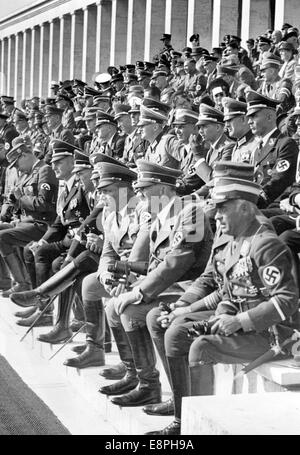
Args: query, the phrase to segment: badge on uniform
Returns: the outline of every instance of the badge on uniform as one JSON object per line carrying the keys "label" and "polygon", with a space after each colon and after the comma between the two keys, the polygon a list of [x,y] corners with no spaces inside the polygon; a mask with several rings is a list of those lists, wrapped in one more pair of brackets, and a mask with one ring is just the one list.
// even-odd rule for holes
{"label": "badge on uniform", "polygon": [[277,162],[276,168],[277,172],[283,172],[287,170],[288,168],[289,170],[290,165],[289,161],[285,160],[281,160]]}
{"label": "badge on uniform", "polygon": [[141,225],[142,224],[146,223],[151,220],[151,218],[152,218],[150,213],[148,212],[143,212],[141,216],[140,223],[141,221]]}
{"label": "badge on uniform", "polygon": [[34,192],[33,186],[29,185],[29,186],[24,187],[24,193],[26,190],[26,194],[28,195],[32,195]]}
{"label": "badge on uniform", "polygon": [[41,184],[41,188],[42,190],[46,190],[49,191],[50,189],[50,185],[46,183],[42,183],[44,184]]}
{"label": "badge on uniform", "polygon": [[184,235],[183,237],[183,232],[179,231],[177,231],[174,236],[172,244],[172,247],[176,247],[182,242]]}
{"label": "badge on uniform", "polygon": [[190,167],[188,169],[188,174],[191,175],[195,174],[195,166],[194,165],[190,165]]}
{"label": "badge on uniform", "polygon": [[10,145],[7,141],[4,146],[5,150],[9,150],[10,149]]}
{"label": "badge on uniform", "polygon": [[76,212],[75,210],[75,216],[80,217],[81,213],[78,209]]}
{"label": "badge on uniform", "polygon": [[274,286],[275,285],[279,282],[281,278],[281,274],[278,268],[274,266],[269,266],[264,268],[262,273],[262,277],[266,285],[270,286]]}
{"label": "badge on uniform", "polygon": [[78,200],[75,198],[71,200],[70,203],[70,209],[74,209],[78,204]]}
{"label": "badge on uniform", "polygon": [[234,267],[233,270],[233,277],[236,277],[234,278],[249,276],[249,274],[252,270],[253,268],[251,258],[248,256],[241,258]]}
{"label": "badge on uniform", "polygon": [[273,147],[275,145],[276,139],[272,138],[269,140],[269,146]]}

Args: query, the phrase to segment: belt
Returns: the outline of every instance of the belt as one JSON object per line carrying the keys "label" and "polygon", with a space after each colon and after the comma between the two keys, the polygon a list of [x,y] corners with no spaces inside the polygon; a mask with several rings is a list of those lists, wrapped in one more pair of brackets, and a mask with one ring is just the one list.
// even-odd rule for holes
{"label": "belt", "polygon": [[238,306],[239,310],[238,312],[243,312],[251,309],[258,306],[259,304],[263,302],[263,300],[255,299],[250,299],[246,298],[248,299],[233,299],[233,302]]}

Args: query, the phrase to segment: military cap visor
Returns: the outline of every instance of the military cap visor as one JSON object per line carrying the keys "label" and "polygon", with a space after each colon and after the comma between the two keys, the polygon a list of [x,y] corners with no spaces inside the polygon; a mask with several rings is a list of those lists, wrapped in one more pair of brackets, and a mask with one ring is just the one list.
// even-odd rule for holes
{"label": "military cap visor", "polygon": [[73,157],[74,155],[75,150],[80,151],[77,147],[67,142],[60,140],[53,140],[51,143],[53,151],[52,156],[51,163],[55,162],[68,157]]}
{"label": "military cap visor", "polygon": [[133,171],[128,168],[119,164],[107,163],[108,162],[103,162],[99,164],[98,168],[100,180],[97,188],[99,189],[104,188],[112,184],[119,183],[125,183],[132,184],[133,181],[136,180],[137,176],[136,172]]}
{"label": "military cap visor", "polygon": [[141,159],[137,161],[137,169],[138,175],[137,180],[134,184],[134,188],[143,188],[151,186],[157,184],[164,184],[172,186],[176,186],[176,182],[178,178],[182,175],[181,171],[154,163]]}

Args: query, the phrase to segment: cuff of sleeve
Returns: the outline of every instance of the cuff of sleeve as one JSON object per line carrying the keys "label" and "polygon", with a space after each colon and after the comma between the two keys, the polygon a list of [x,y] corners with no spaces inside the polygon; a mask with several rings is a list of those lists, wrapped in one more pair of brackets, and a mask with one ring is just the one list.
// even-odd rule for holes
{"label": "cuff of sleeve", "polygon": [[250,318],[248,312],[243,312],[236,315],[241,325],[244,332],[248,332],[254,330],[254,327]]}

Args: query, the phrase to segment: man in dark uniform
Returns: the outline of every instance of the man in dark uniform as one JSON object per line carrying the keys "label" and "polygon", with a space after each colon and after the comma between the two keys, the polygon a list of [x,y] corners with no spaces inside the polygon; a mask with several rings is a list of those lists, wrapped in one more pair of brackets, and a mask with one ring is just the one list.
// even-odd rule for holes
{"label": "man in dark uniform", "polygon": [[[172,386],[175,408],[175,420],[164,429],[150,434],[171,435],[180,434],[181,407],[182,396],[209,395],[213,393],[213,372],[212,365],[218,363],[244,363],[255,359],[270,349],[270,343],[280,343],[293,333],[288,319],[298,312],[298,290],[295,281],[290,273],[292,261],[291,252],[278,238],[272,229],[258,217],[256,205],[261,189],[257,184],[253,183],[253,167],[245,163],[220,162],[215,165],[215,184],[212,197],[217,207],[216,219],[222,235],[217,236],[214,243],[211,257],[203,274],[193,283],[173,306],[171,315],[161,314],[156,308],[148,314],[147,324],[155,344],[159,346],[162,359]],[[209,328],[206,334],[200,335],[194,341],[188,334],[188,329],[192,328],[194,322],[208,320]],[[216,291],[220,296],[214,299]]]}
{"label": "man in dark uniform", "polygon": [[43,161],[38,160],[27,146],[22,138],[16,138],[14,146],[7,155],[7,159],[10,167],[16,166],[20,173],[24,175],[21,184],[13,190],[10,196],[11,203],[16,207],[20,214],[20,222],[15,226],[8,227],[6,223],[2,225],[0,233],[0,252],[16,283],[11,290],[6,291],[5,296],[8,296],[12,292],[22,291],[30,288],[30,284],[24,263],[20,260],[20,256],[14,253],[17,247],[23,247],[33,240],[38,241],[44,234],[47,229],[48,224],[52,222],[55,216],[55,208],[58,186],[57,180],[50,166],[46,165]]}
{"label": "man in dark uniform", "polygon": [[[212,236],[208,220],[202,210],[196,196],[190,196],[181,199],[176,194],[176,181],[181,172],[139,159],[138,164],[138,180],[135,188],[143,192],[152,209],[156,206],[157,216],[150,229],[150,247],[149,262],[146,276],[137,280],[130,291],[122,293],[109,301],[106,309],[109,323],[117,339],[120,356],[126,367],[127,373],[124,379],[110,386],[100,388],[100,392],[108,395],[122,395],[112,398],[113,403],[122,406],[138,406],[144,404],[156,403],[160,401],[161,393],[158,372],[155,368],[155,356],[149,333],[146,326],[146,316],[150,309],[158,306],[160,300],[168,301],[171,293],[173,299],[175,294],[180,295],[185,285],[185,280],[192,280],[200,270],[204,270],[210,253]],[[106,279],[107,271],[100,261],[100,282]],[[137,241],[133,247],[131,254],[140,249]],[[163,207],[157,214],[158,206]]]}
{"label": "man in dark uniform", "polygon": [[268,215],[282,214],[280,209],[278,214],[279,198],[283,197],[285,190],[294,183],[295,178],[298,152],[297,144],[293,139],[282,134],[276,124],[276,111],[279,101],[266,97],[250,89],[246,94],[248,123],[253,134],[259,139],[257,149],[254,151],[252,164],[255,166],[255,181],[261,185],[263,190],[259,203],[259,208],[268,208],[268,211],[273,208],[278,211],[269,212]]}
{"label": "man in dark uniform", "polygon": [[96,153],[98,151],[112,157],[116,159],[122,158],[124,149],[124,144],[126,136],[122,136],[118,133],[117,128],[117,122],[112,115],[98,109],[97,114],[96,129],[98,140],[98,146],[100,146],[96,148]]}
{"label": "man in dark uniform", "polygon": [[[54,140],[52,144],[53,149],[52,164],[53,169],[57,178],[64,181],[64,190],[60,193],[57,203],[57,215],[55,220],[48,228],[38,242],[32,243],[25,248],[24,253],[25,260],[27,267],[30,272],[32,282],[36,285],[40,285],[48,279],[51,272],[52,262],[61,255],[65,255],[78,229],[83,221],[90,212],[87,196],[76,175],[72,173],[74,165],[74,154],[75,146],[59,140]],[[49,323],[49,316],[45,316],[45,321]],[[37,308],[37,315],[42,308]],[[43,317],[39,322],[43,324]]]}
{"label": "man in dark uniform", "polygon": [[15,101],[13,97],[11,96],[1,96],[1,101],[3,108],[3,113],[7,115],[8,115],[8,123],[12,125],[13,121],[14,114],[17,109],[14,105]]}
{"label": "man in dark uniform", "polygon": [[68,143],[69,144],[74,144],[75,140],[74,136],[70,130],[63,127],[62,122],[62,118],[63,110],[58,108],[54,105],[45,105],[45,119],[47,123],[47,126],[50,132],[50,139],[49,148],[45,159],[47,162],[51,162],[52,151],[51,142],[54,138]]}
{"label": "man in dark uniform", "polygon": [[255,137],[250,129],[246,115],[247,111],[247,104],[225,96],[222,101],[224,109],[224,119],[226,128],[229,136],[237,141],[233,148],[231,160],[235,162],[242,162],[253,163],[253,153],[257,146],[256,138]]}

